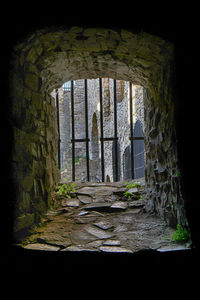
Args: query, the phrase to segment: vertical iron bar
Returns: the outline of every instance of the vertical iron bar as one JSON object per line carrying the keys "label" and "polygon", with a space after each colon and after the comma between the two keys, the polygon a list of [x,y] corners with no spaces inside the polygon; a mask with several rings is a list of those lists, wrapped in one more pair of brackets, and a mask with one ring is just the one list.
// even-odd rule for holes
{"label": "vertical iron bar", "polygon": [[[130,94],[130,136],[132,139],[133,135],[133,117],[132,100],[132,84],[133,83],[129,82]],[[134,146],[133,148],[134,144],[132,143],[134,143],[133,139],[130,140],[131,144],[131,169],[132,179],[134,179]]]}
{"label": "vertical iron bar", "polygon": [[75,137],[74,128],[74,90],[73,79],[71,82],[71,112],[72,128],[72,181],[75,181],[75,145],[74,141]]}
{"label": "vertical iron bar", "polygon": [[118,147],[117,134],[117,98],[116,83],[116,79],[113,80],[114,84],[114,132],[115,142],[114,140],[115,144],[115,168],[116,174],[115,181],[118,181],[118,149],[117,145]]}
{"label": "vertical iron bar", "polygon": [[100,104],[100,118],[101,134],[101,161],[102,177],[102,182],[106,181],[105,180],[105,176],[104,161],[104,142],[103,137],[104,139],[103,124],[103,106],[102,89],[102,78],[99,78],[99,88]]}
{"label": "vertical iron bar", "polygon": [[58,136],[58,168],[61,169],[61,165],[60,152],[60,128],[59,113],[59,100],[58,89],[56,89],[56,98],[57,114],[57,120]]}
{"label": "vertical iron bar", "polygon": [[86,158],[87,174],[87,181],[91,180],[90,179],[89,170],[89,149],[88,132],[88,102],[87,85],[87,79],[85,79],[85,127],[86,143]]}

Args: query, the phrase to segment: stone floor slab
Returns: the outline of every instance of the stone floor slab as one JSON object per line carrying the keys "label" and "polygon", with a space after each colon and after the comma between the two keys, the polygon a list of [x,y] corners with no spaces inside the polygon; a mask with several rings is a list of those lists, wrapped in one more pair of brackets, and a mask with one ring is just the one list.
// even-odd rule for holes
{"label": "stone floor slab", "polygon": [[89,252],[93,251],[92,252],[96,251],[95,252],[99,250],[97,249],[92,248],[88,247],[85,247],[77,245],[72,245],[74,246],[70,246],[66,248],[61,250],[62,251],[76,251],[81,252],[85,251]]}
{"label": "stone floor slab", "polygon": [[100,221],[92,224],[100,228],[101,229],[105,230],[110,229],[114,226],[109,222],[105,220],[102,220]]}
{"label": "stone floor slab", "polygon": [[80,203],[78,199],[68,199],[70,200],[66,200],[66,206],[73,207],[79,207]]}
{"label": "stone floor slab", "polygon": [[99,248],[97,247],[102,246],[103,242],[103,240],[96,240],[92,242],[87,243],[89,244],[86,244],[90,247]]}
{"label": "stone floor slab", "polygon": [[128,206],[126,202],[122,201],[116,201],[111,205],[111,209],[120,210],[126,210]]}
{"label": "stone floor slab", "polygon": [[102,211],[106,211],[110,208],[111,204],[112,203],[104,202],[94,202],[96,203],[92,203],[84,206],[84,209],[87,210],[91,210]]}
{"label": "stone floor slab", "polygon": [[90,234],[98,238],[99,239],[108,239],[114,236],[113,234],[106,232],[103,230],[97,228],[91,225],[86,225],[84,228],[85,231]]}
{"label": "stone floor slab", "polygon": [[144,200],[136,200],[134,201],[130,201],[128,204],[129,207],[132,208],[136,208],[143,207],[145,204]]}
{"label": "stone floor slab", "polygon": [[86,204],[92,203],[93,201],[92,197],[85,195],[79,195],[77,196],[81,203]]}
{"label": "stone floor slab", "polygon": [[56,251],[60,250],[60,247],[50,245],[39,243],[35,243],[31,244],[27,244],[26,246],[24,246],[25,249],[36,250],[51,251]]}
{"label": "stone floor slab", "polygon": [[82,243],[86,243],[96,240],[96,236],[95,236],[88,231],[82,230],[76,230],[71,232],[71,239],[73,243],[78,244],[84,242]]}
{"label": "stone floor slab", "polygon": [[103,252],[107,252],[118,253],[133,253],[133,251],[127,248],[118,246],[102,246],[98,248]]}
{"label": "stone floor slab", "polygon": [[[116,253],[117,252],[124,252],[129,253],[139,251],[145,249],[153,249],[161,252],[179,250],[187,248],[185,245],[183,247],[172,241],[172,235],[175,231],[170,228],[158,217],[147,213],[144,209],[145,204],[144,200],[131,200],[123,198],[124,186],[121,181],[120,185],[117,183],[113,183],[109,186],[105,183],[98,185],[96,182],[93,187],[91,183],[82,183],[76,188],[79,199],[75,198],[66,200],[71,205],[64,209],[60,200],[60,206],[54,210],[49,211],[44,218],[43,224],[36,229],[34,234],[25,241],[26,246],[22,245],[25,249],[53,251],[96,251]],[[138,196],[141,192],[141,188],[138,188]],[[116,195],[117,191],[123,196]],[[87,201],[93,201],[88,204]],[[88,193],[86,196],[83,192]]]}
{"label": "stone floor slab", "polygon": [[120,240],[115,240],[110,239],[106,240],[103,244],[105,246],[120,246],[121,242],[120,244]]}

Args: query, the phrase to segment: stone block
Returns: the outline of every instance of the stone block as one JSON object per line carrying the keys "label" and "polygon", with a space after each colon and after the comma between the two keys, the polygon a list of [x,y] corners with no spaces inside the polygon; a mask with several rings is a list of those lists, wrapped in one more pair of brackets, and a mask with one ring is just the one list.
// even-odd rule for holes
{"label": "stone block", "polygon": [[26,56],[26,60],[34,64],[37,59],[38,56],[34,48],[32,47],[28,53],[27,58]]}
{"label": "stone block", "polygon": [[30,213],[26,214],[25,216],[25,214],[17,218],[16,219],[14,226],[14,232],[16,232],[20,230],[27,229],[33,226],[34,224],[34,214],[29,214]]}
{"label": "stone block", "polygon": [[32,90],[37,91],[38,91],[39,85],[39,80],[38,76],[32,73],[27,73],[29,74],[26,74],[25,82],[27,86],[31,88]]}
{"label": "stone block", "polygon": [[25,175],[22,175],[21,182],[20,182],[22,187],[23,187],[24,190],[28,192],[31,191],[32,187],[33,187],[33,183],[34,179],[32,174],[26,174],[28,175],[23,176]]}

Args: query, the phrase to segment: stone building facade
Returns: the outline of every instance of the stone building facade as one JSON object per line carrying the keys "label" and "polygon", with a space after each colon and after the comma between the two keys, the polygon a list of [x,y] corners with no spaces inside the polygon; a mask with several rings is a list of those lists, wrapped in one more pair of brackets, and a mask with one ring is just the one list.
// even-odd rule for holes
{"label": "stone building facade", "polygon": [[[88,132],[90,141],[89,144],[89,149],[90,181],[101,181],[101,146],[100,137],[101,133],[100,120],[100,106],[99,79],[87,79],[87,85],[88,107]],[[59,103],[60,141],[60,158],[62,179],[70,181],[72,178],[72,145],[71,140],[72,136],[71,93],[71,81],[64,84],[58,91]],[[116,79],[117,118],[118,144],[118,174],[119,180],[130,179],[125,176],[126,171],[124,165],[125,155],[130,155],[130,151],[126,151],[130,146],[130,82]],[[85,120],[85,82],[84,79],[73,81],[74,109],[74,130],[76,139],[84,139],[86,135]],[[114,137],[114,82],[112,78],[102,78],[103,117],[103,127],[104,137]],[[133,129],[137,120],[139,119],[144,129],[144,111],[143,98],[144,94],[141,86],[132,85],[132,95]],[[86,180],[86,146],[85,142],[75,142],[75,168],[76,180]],[[114,141],[104,141],[104,148],[105,179],[108,181],[113,181],[115,176],[114,159]],[[53,90],[52,96],[55,97],[57,91]]]}

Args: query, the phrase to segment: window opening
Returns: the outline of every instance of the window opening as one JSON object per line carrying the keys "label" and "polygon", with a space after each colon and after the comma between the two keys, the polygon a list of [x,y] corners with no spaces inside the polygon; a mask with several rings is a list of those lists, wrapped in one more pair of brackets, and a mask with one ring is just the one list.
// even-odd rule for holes
{"label": "window opening", "polygon": [[[60,93],[56,90],[57,117],[60,122],[58,122],[59,140],[59,147],[58,164],[61,169],[61,173],[67,176],[68,181],[89,181],[104,182],[108,180],[113,181],[127,180],[137,178],[144,177],[145,164],[144,157],[144,136],[142,128],[143,119],[139,120],[138,117],[143,109],[134,107],[136,102],[135,97],[135,91],[140,90],[130,82],[108,78],[100,78],[96,79],[72,80],[67,82],[62,85],[63,96],[66,109],[59,113],[60,108],[59,101]],[[69,143],[62,143],[68,137]],[[65,127],[62,129],[63,123],[65,119]],[[105,98],[105,88],[108,89]],[[140,113],[135,114],[138,110]],[[107,174],[105,179],[105,173]]]}

